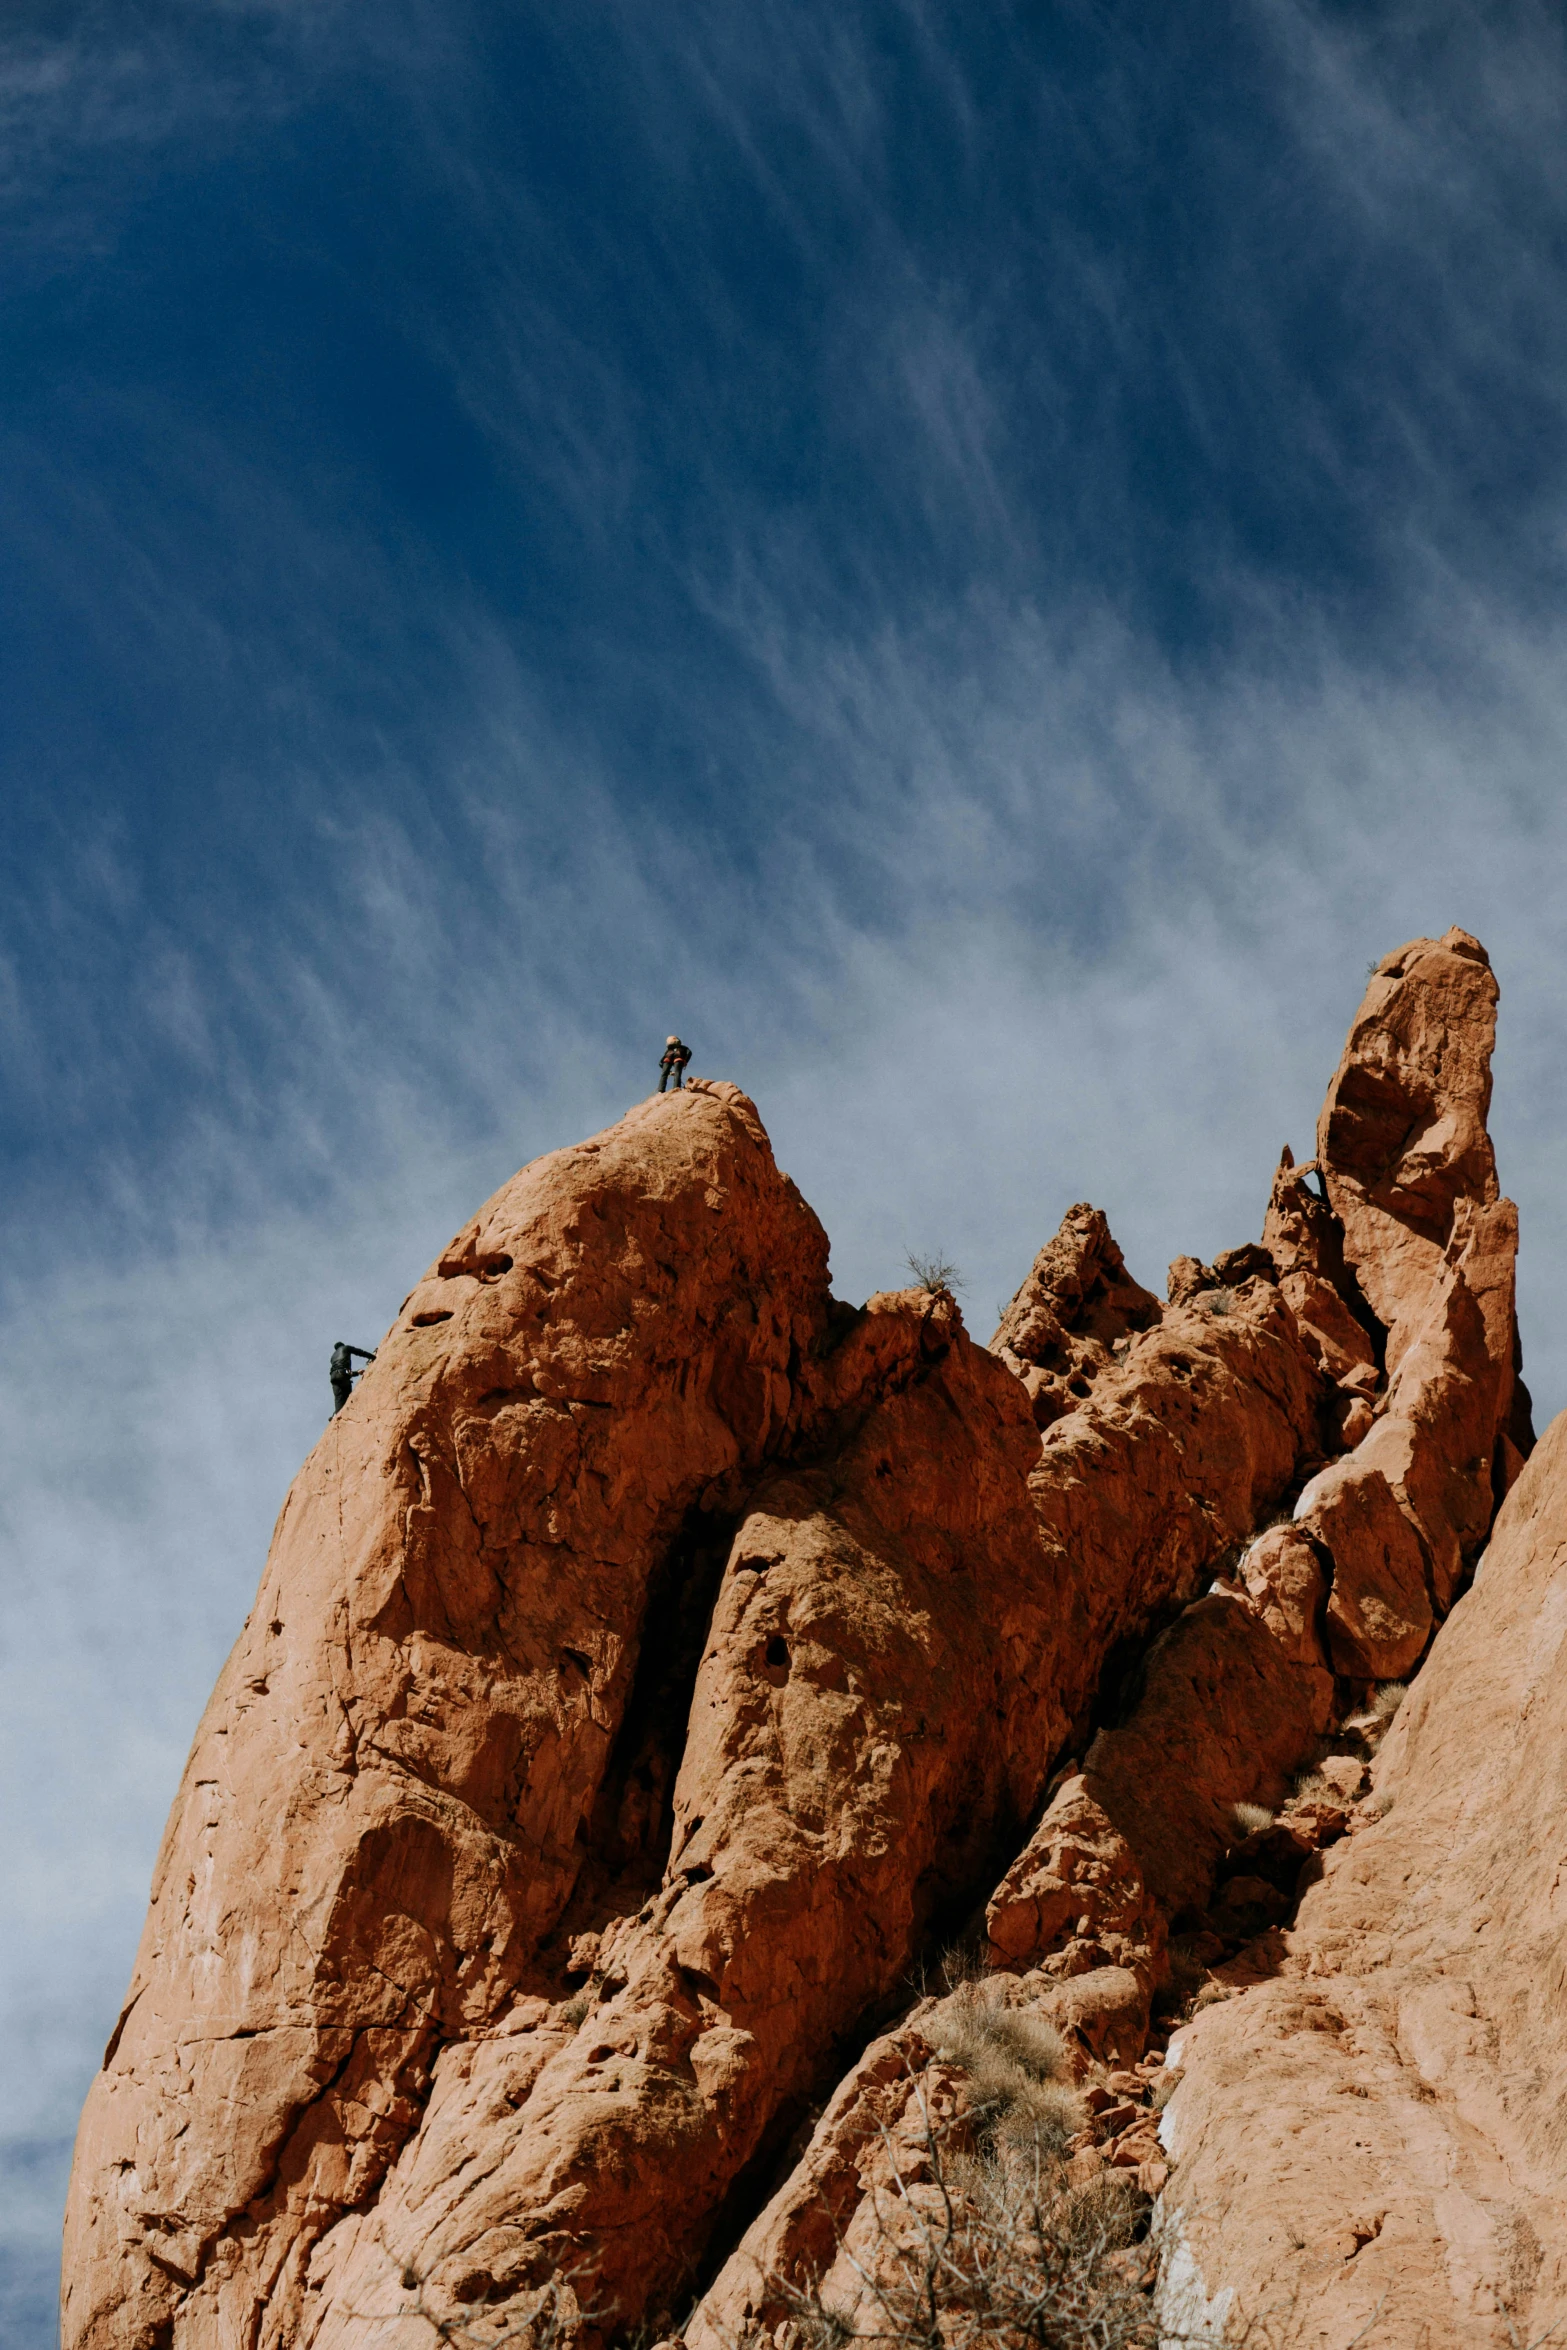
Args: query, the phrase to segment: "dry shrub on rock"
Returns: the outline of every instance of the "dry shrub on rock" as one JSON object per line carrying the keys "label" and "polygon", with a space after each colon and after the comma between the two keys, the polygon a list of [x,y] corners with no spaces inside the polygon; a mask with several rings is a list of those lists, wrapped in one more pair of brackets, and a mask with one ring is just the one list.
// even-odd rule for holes
{"label": "dry shrub on rock", "polygon": [[957,1264],[940,1253],[925,1254],[911,1250],[906,1254],[905,1263],[917,1286],[934,1294],[951,1293],[963,1286],[963,1277]]}
{"label": "dry shrub on rock", "polygon": [[989,2159],[955,2152],[927,2122],[919,2161],[900,2165],[888,2145],[890,2182],[875,2192],[826,2279],[782,2290],[795,2350],[842,2350],[849,2343],[876,2343],[892,2350],[1113,2350],[1158,2350],[1160,2331],[1151,2303],[1152,2257],[1146,2245],[1135,2241],[1143,2207],[1139,2196],[1118,2181],[1073,2191],[1058,2163],[1014,2148]]}
{"label": "dry shrub on rock", "polygon": [[1088,2110],[1069,2080],[1065,2046],[1057,2029],[1044,2017],[994,2003],[976,1990],[955,1997],[941,2037],[940,2053],[967,2073],[971,2086],[971,2110],[980,2144],[992,2145],[999,2140],[1055,2155],[1086,2122]]}

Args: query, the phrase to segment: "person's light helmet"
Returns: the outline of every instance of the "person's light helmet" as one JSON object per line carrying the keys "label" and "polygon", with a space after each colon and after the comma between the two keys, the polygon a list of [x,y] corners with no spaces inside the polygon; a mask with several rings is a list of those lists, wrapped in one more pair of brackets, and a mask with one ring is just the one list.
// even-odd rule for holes
{"label": "person's light helmet", "polygon": [[672,1045],[676,1044],[680,1041],[677,1035],[671,1034],[666,1039],[666,1045]]}

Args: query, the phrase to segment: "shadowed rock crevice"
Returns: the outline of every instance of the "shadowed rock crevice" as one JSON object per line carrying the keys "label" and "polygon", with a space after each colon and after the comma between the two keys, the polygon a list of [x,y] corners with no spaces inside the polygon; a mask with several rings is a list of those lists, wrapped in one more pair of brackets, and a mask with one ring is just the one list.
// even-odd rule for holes
{"label": "shadowed rock crevice", "polygon": [[[608,1924],[634,1914],[664,1882],[674,1829],[673,1792],[687,1735],[692,1698],[718,1591],[740,1519],[694,1505],[663,1561],[650,1577],[644,1625],[624,1714],[584,1836],[587,1857],[563,1920],[539,1952],[547,1981],[558,1973],[570,1982],[592,1974],[598,1965],[599,1939]],[[587,1671],[586,1657],[567,1657],[568,1668]]]}

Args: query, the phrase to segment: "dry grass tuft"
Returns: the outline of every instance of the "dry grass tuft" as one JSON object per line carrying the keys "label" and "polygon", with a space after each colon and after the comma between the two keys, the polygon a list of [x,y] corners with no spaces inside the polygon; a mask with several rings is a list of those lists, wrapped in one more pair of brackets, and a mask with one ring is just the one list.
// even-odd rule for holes
{"label": "dry grass tuft", "polygon": [[1390,1681],[1380,1685],[1372,1694],[1367,1710],[1383,1725],[1390,1724],[1408,1694],[1407,1684],[1401,1681]]}
{"label": "dry grass tuft", "polygon": [[982,1923],[972,1927],[942,1948],[938,1964],[939,1977],[947,1991],[956,1993],[961,1987],[986,1981],[989,1975],[987,1963],[988,1939]]}
{"label": "dry grass tuft", "polygon": [[972,2107],[982,2145],[1002,2141],[1053,2155],[1087,2123],[1087,2107],[1069,2081],[1065,2046],[1057,2029],[1044,2017],[991,2002],[976,1992],[956,1997],[943,2027],[939,2054],[966,2071],[972,2086]]}
{"label": "dry grass tuft", "polygon": [[1249,1802],[1240,1802],[1231,1806],[1231,1819],[1243,1839],[1271,1827],[1276,1815],[1270,1808]]}
{"label": "dry grass tuft", "polygon": [[978,2061],[1000,2061],[1038,2081],[1063,2078],[1067,2070],[1066,2048],[1058,2029],[1045,2017],[973,1996],[956,2000],[944,2034],[944,2044],[954,2060],[971,2070]]}

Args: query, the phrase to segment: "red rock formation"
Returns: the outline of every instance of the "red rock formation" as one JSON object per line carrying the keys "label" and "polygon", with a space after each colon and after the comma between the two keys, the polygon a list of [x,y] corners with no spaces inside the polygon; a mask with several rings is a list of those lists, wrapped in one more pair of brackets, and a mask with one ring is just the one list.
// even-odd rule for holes
{"label": "red rock formation", "polygon": [[905,2132],[917,2089],[927,2078],[937,2050],[926,2029],[939,2004],[926,1999],[892,2033],[876,2038],[840,2083],[815,2128],[805,2153],[685,2327],[688,2350],[722,2350],[760,2330],[770,2333],[789,2313],[776,2290],[777,2279],[808,2280],[825,2274],[872,2181],[878,2155],[895,2133]]}
{"label": "red rock formation", "polygon": [[1116,1642],[1145,1632],[1195,1592],[1200,1574],[1241,1543],[1265,1514],[1298,1486],[1302,1470],[1319,1464],[1321,1387],[1279,1292],[1259,1278],[1235,1292],[1219,1285],[1130,1342],[1076,1411],[1048,1426],[1031,1486],[1042,1541],[1056,1573],[1063,1735],[1081,1736],[1106,1654]]}
{"label": "red rock formation", "polygon": [[875,1299],[831,1363],[830,1455],[767,1480],[742,1522],[726,1567],[696,1685],[674,1804],[675,1839],[662,1889],[633,1915],[594,1921],[598,1971],[588,2015],[540,2069],[530,2029],[505,2033],[438,2064],[425,2124],[332,2278],[320,2342],[354,2339],[353,2311],[395,2305],[398,2275],[416,2265],[435,2299],[500,2301],[562,2269],[592,2276],[594,2300],[633,2317],[675,2291],[700,2251],[709,2218],[776,2118],[811,2085],[827,2048],[904,1978],[919,1933],[954,1899],[966,1909],[993,1869],[993,1841],[1036,1804],[1045,1760],[1035,1716],[1051,1597],[1029,1512],[1025,1474],[1038,1445],[1022,1391],[990,1355],[966,1341],[952,1300],[916,1292]]}
{"label": "red rock formation", "polygon": [[[1285,1152],[1260,1248],[1232,1250],[1210,1267],[1186,1257],[1171,1265],[1170,1304],[1156,1330],[1072,1361],[1083,1399],[1067,1418],[1040,1411],[1041,1384],[1030,1384],[1048,1434],[1033,1485],[1044,1531],[1066,1558],[1106,1546],[1110,1521],[1143,1545],[1142,1588],[1168,1596],[1159,1559],[1213,1558],[1194,1525],[1241,1537],[1257,1523],[1271,1486],[1266,1442],[1301,1460],[1322,1380],[1341,1395],[1324,1426],[1356,1449],[1316,1473],[1297,1503],[1298,1523],[1262,1532],[1229,1579],[1153,1642],[1122,1721],[1096,1737],[1080,1773],[1063,1781],[988,1906],[991,1963],[1019,1978],[1016,1995],[1057,2020],[1093,2058],[1126,2061],[1142,2052],[1171,1921],[1202,1927],[1194,1945],[1216,1960],[1287,1915],[1294,1877],[1309,1855],[1342,1831],[1346,1812],[1314,1795],[1288,1806],[1275,1826],[1247,1834],[1236,1806],[1275,1803],[1334,1716],[1334,1673],[1371,1680],[1404,1670],[1420,1656],[1489,1520],[1497,1436],[1513,1402],[1510,1268],[1515,1218],[1497,1193],[1483,1122],[1496,993],[1480,949],[1408,947],[1382,965],[1367,1003],[1386,1012],[1404,1059],[1363,1009],[1328,1100],[1323,1149],[1355,1153],[1355,1174],[1327,1163],[1328,1202],[1316,1198]],[[689,2332],[695,2350],[773,2323],[785,2308],[771,2277],[801,2279],[815,2240],[799,2217],[806,2180],[850,2232],[866,2224],[854,2096],[836,2103],[805,2156],[716,2279]],[[1334,1106],[1369,1097],[1421,1108],[1419,1212],[1428,1225],[1445,1202],[1440,1249],[1407,1230],[1412,1189],[1375,1167],[1364,1123],[1334,1123]],[[1033,1307],[1027,1285],[998,1334],[1019,1371]],[[1390,1338],[1366,1298],[1398,1305],[1393,1379],[1382,1378]],[[1063,1258],[1062,1248],[1042,1253],[1031,1286]],[[1064,1570],[1063,1605],[1086,1606]],[[1334,1212],[1340,1198],[1355,1209],[1351,1233]],[[1260,1400],[1270,1390],[1286,1404],[1275,1419]]]}
{"label": "red rock formation", "polygon": [[1431,2350],[1491,2350],[1554,2338],[1567,2324],[1567,2188],[1559,2121],[1567,2088],[1567,2007],[1563,1995],[1561,1824],[1567,1813],[1567,1414],[1555,1421],[1504,1506],[1474,1588],[1458,1602],[1374,1766],[1375,1791],[1307,1894],[1274,1976],[1204,2010],[1170,2050],[1181,2081],[1162,2131],[1177,2166],[1165,2203],[1171,2324],[1205,2306],[1237,2324],[1261,2308],[1289,2309],[1299,2337],[1331,2350],[1427,2343]]}
{"label": "red rock formation", "polygon": [[1264,1223],[1262,1244],[1273,1262],[1280,1287],[1324,1376],[1338,1387],[1363,1416],[1355,1422],[1354,1442],[1370,1426],[1370,1401],[1382,1382],[1377,1348],[1384,1336],[1359,1291],[1358,1283],[1346,1261],[1343,1229],[1327,1201],[1314,1192],[1286,1146],[1277,1172]]}
{"label": "red rock formation", "polygon": [[1481,949],[1454,932],[1380,966],[1323,1113],[1321,1202],[1284,1157],[1261,1245],[1174,1263],[1165,1307],[1131,1279],[1101,1213],[1074,1207],[983,1351],[944,1292],[879,1296],[860,1314],[828,1299],[825,1240],[736,1088],[696,1085],[516,1177],[437,1264],[289,1496],[256,1607],[205,1719],[166,1840],[130,2001],[83,2120],[67,2242],[66,2350],[342,2350],[482,2309],[499,2326],[541,2277],[570,2275],[608,2324],[677,2314],[701,2262],[724,2263],[689,2332],[703,2350],[780,2312],[766,2274],[821,2260],[818,2201],[853,2233],[881,2129],[908,2133],[914,2095],[964,2104],[925,2004],[851,2069],[801,2161],[746,2230],[784,2143],[858,2036],[894,2018],[911,1965],[985,1907],[992,1997],[1054,2020],[1105,2113],[1073,2157],[1163,2178],[1131,2074],[1174,1960],[1240,1983],[1265,1974],[1301,1863],[1342,1832],[1354,1791],[1320,1782],[1260,1827],[1347,1697],[1422,1655],[1529,1440],[1514,1369],[1511,1206],[1499,1198],[1484,1123],[1496,991]]}
{"label": "red rock formation", "polygon": [[[1318,1155],[1331,1205],[1343,1228],[1345,1253],[1372,1310],[1387,1333],[1387,1363],[1391,1370],[1425,1317],[1430,1290],[1448,1246],[1460,1200],[1491,1207],[1499,1195],[1487,1124],[1498,990],[1483,947],[1467,933],[1453,928],[1440,940],[1416,939],[1383,959],[1376,967],[1327,1095],[1318,1128]],[[1496,1330],[1498,1362],[1512,1360],[1504,1315]]]}
{"label": "red rock formation", "polygon": [[799,1402],[799,1368],[826,1331],[826,1237],[772,1158],[755,1113],[734,1087],[707,1087],[648,1104],[599,1139],[540,1161],[500,1191],[414,1290],[347,1410],[332,1421],[285,1504],[258,1599],[205,1715],[162,1847],[129,1999],[82,2119],[65,2247],[65,2339],[74,2344],[217,2343],[292,2340],[304,2319],[312,2248],[344,2212],[365,2204],[420,2119],[438,2051],[506,2016],[581,1869],[585,1829],[627,1704],[650,1580],[679,1542],[695,1546],[781,1439]]}
{"label": "red rock formation", "polygon": [[[1145,1691],[1127,1726],[1096,1737],[1084,1773],[1066,1778],[989,1905],[991,1960],[1020,1976],[1017,1996],[1099,2058],[1130,2061],[1142,2052],[1164,1945],[1166,1911],[1207,1892],[1217,1860],[1236,1836],[1231,1807],[1297,1762],[1326,1718],[1327,1675],[1274,1642],[1261,1608],[1243,1594],[1189,1607],[1147,1658]],[[1090,1401],[1050,1424],[1030,1483],[1042,1547],[1052,1566],[1057,1634],[1052,1687],[1062,1708],[1046,1749],[1081,1731],[1103,1660],[1128,1626],[1144,1632],[1286,1492],[1316,1445],[1321,1386],[1277,1289],[1254,1277],[1173,1310],[1096,1376]],[[897,2042],[911,2074],[894,2093],[882,2052],[828,2110],[802,2160],[726,2262],[686,2333],[693,2350],[711,2350],[784,2314],[770,2278],[800,2279],[821,2253],[817,2202],[852,2225],[875,2168],[867,2116],[884,2129],[909,2113],[919,2047]],[[1282,1572],[1279,1583],[1299,1647],[1302,1595]]]}
{"label": "red rock formation", "polygon": [[[1389,1378],[1373,1402],[1360,1364],[1341,1381],[1372,1414],[1349,1459],[1334,1465],[1303,1494],[1296,1514],[1334,1560],[1329,1647],[1338,1672],[1382,1678],[1408,1672],[1451,1602],[1530,1439],[1527,1396],[1516,1380],[1517,1339],[1513,1292],[1517,1223],[1514,1205],[1500,1196],[1486,1124],[1497,989],[1482,947],[1456,929],[1439,942],[1416,940],[1378,965],[1328,1095],[1319,1128],[1319,1165],[1342,1236],[1343,1273],[1323,1242],[1321,1217],[1310,1217],[1312,1252],[1302,1245],[1286,1278],[1315,1279],[1325,1307],[1327,1283],[1366,1302]],[[1298,1214],[1298,1184],[1275,1190],[1275,1238],[1282,1235],[1285,1190]]]}

